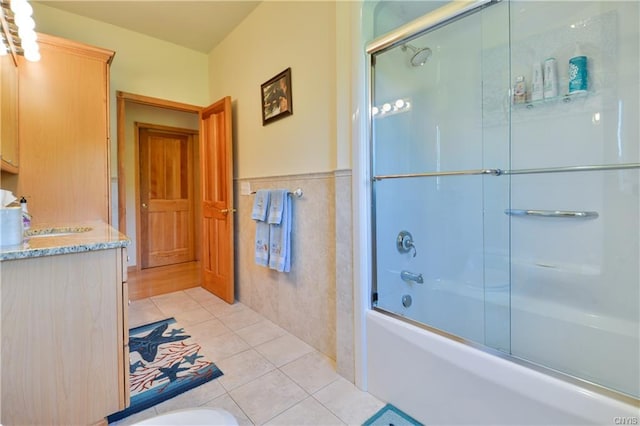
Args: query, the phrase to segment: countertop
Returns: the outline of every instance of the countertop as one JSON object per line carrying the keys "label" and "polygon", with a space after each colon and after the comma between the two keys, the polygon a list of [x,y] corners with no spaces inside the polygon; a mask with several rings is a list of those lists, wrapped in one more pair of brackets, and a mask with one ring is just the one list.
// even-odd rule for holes
{"label": "countertop", "polygon": [[35,224],[26,232],[27,236],[21,245],[0,247],[0,260],[9,260],[47,256],[90,251],[124,247],[130,244],[130,239],[106,223],[98,221],[69,224]]}

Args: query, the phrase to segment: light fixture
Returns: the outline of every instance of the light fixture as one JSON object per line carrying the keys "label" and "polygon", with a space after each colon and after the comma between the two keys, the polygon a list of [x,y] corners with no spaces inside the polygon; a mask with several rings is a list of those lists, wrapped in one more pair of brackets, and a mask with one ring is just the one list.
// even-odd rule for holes
{"label": "light fixture", "polygon": [[0,55],[10,51],[24,56],[28,61],[40,61],[40,54],[35,31],[35,22],[32,16],[34,10],[27,0],[0,0],[1,4],[0,13],[0,21],[2,28],[2,47],[0,47]]}

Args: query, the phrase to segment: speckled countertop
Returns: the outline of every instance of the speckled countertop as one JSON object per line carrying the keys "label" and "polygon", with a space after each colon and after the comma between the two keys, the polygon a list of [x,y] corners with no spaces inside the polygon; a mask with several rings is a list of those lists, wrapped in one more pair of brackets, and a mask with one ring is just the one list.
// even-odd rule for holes
{"label": "speckled countertop", "polygon": [[29,258],[108,249],[128,246],[130,242],[129,238],[104,222],[97,221],[72,224],[35,224],[26,232],[27,236],[21,245],[0,247],[0,260],[8,260]]}

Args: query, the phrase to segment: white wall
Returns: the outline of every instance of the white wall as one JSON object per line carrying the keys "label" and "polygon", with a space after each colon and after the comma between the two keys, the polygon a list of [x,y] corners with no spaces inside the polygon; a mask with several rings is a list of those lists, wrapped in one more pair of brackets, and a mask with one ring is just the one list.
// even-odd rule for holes
{"label": "white wall", "polygon": [[[37,31],[117,51],[111,67],[111,91],[117,90],[197,105],[206,105],[209,99],[208,94],[207,55],[199,52],[115,26],[56,9],[33,1],[34,15]],[[112,97],[112,107],[116,104]]]}
{"label": "white wall", "polygon": [[[262,3],[224,40],[209,54],[210,78],[210,99],[215,100],[227,95],[232,97],[234,112],[235,176],[241,178],[330,171],[336,168],[336,2],[291,2],[267,1]],[[292,69],[293,114],[262,127],[260,85],[288,67]]]}

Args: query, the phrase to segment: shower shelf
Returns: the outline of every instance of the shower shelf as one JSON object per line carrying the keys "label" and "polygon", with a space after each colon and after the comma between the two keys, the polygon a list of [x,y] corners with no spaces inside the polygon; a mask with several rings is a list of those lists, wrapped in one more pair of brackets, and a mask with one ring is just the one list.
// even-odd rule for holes
{"label": "shower shelf", "polygon": [[588,97],[590,92],[580,92],[582,93],[565,94],[551,98],[547,98],[539,100],[533,101],[528,101],[524,103],[520,104],[514,104],[513,106],[518,109],[532,109],[535,107],[539,106],[556,104],[561,102],[565,103],[569,103],[578,99],[582,99]]}

